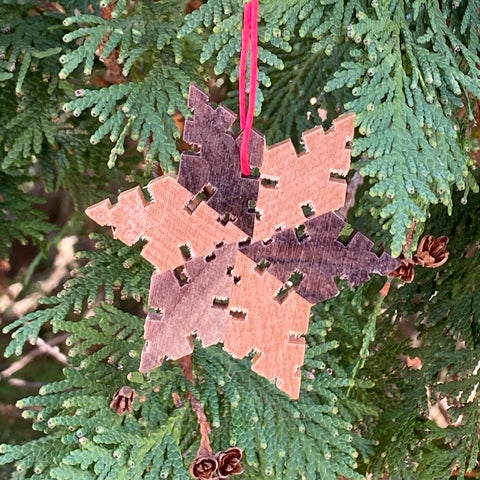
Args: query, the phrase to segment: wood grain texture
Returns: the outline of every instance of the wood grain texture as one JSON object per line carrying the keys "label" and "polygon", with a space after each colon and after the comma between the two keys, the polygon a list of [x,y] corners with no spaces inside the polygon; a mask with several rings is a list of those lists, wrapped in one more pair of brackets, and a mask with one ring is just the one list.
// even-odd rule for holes
{"label": "wood grain texture", "polygon": [[333,125],[326,133],[320,126],[303,133],[306,152],[297,155],[291,140],[285,141],[265,149],[262,163],[261,178],[276,181],[275,187],[265,185],[265,181],[261,184],[256,208],[261,217],[255,224],[253,240],[265,239],[273,235],[279,227],[286,229],[302,224],[306,219],[301,207],[305,205],[312,205],[315,215],[321,215],[339,208],[344,204],[346,192],[346,183],[343,179],[331,178],[332,173],[346,175],[350,167],[350,150],[345,145],[354,138],[354,114],[346,114],[333,121]]}
{"label": "wood grain texture", "polygon": [[153,275],[150,287],[149,306],[162,310],[159,314],[150,313],[146,320],[144,337],[146,342],[141,357],[140,372],[148,371],[162,364],[165,358],[177,359],[192,353],[192,335],[196,335],[205,347],[224,341],[229,313],[227,304],[222,306],[214,304],[214,298],[228,298],[234,282],[233,275],[226,272],[233,268],[238,250],[235,243],[215,250],[213,255],[193,259],[185,264],[182,274],[188,277],[188,282],[182,285],[173,271]]}
{"label": "wood grain texture", "polygon": [[117,204],[113,206],[108,199],[88,208],[86,212],[88,216],[101,225],[109,225],[113,227],[114,236],[130,246],[141,238],[147,239],[147,243],[142,251],[142,256],[151,263],[160,271],[167,271],[185,263],[186,259],[181,250],[182,245],[189,245],[192,257],[203,256],[215,250],[217,244],[221,242],[227,244],[239,242],[247,235],[230,222],[224,225],[217,220],[219,215],[204,202],[200,203],[193,213],[185,207],[192,197],[191,193],[169,176],[163,176],[150,182],[147,188],[153,200],[147,203],[139,187],[134,188],[119,195]]}
{"label": "wood grain texture", "polygon": [[296,294],[290,295],[281,303],[275,299],[276,294],[283,284],[267,272],[260,274],[255,270],[256,264],[246,256],[238,253],[234,272],[241,280],[232,286],[229,305],[230,316],[225,337],[224,349],[238,359],[244,357],[253,351],[257,353],[252,368],[258,374],[276,382],[277,387],[295,399],[299,397],[301,378],[300,368],[304,363],[305,340],[299,336],[307,332],[309,321],[311,304]]}
{"label": "wood grain texture", "polygon": [[335,213],[328,213],[305,222],[305,236],[300,242],[293,228],[276,234],[267,244],[260,241],[240,249],[257,263],[266,261],[271,264],[265,269],[283,283],[287,282],[294,272],[300,272],[304,277],[295,288],[296,292],[310,302],[315,303],[328,299],[338,294],[335,278],[347,279],[352,285],[358,285],[369,280],[371,272],[386,275],[392,271],[398,266],[398,262],[385,252],[379,257],[372,251],[373,242],[360,233],[356,233],[346,246],[337,239],[345,225],[345,221]]}
{"label": "wood grain texture", "polygon": [[[222,218],[228,213],[236,226],[250,236],[254,233],[255,212],[249,209],[249,202],[257,200],[259,185],[259,179],[242,177],[240,161],[240,154],[241,136],[236,139],[229,130],[237,117],[233,112],[221,105],[215,109],[209,104],[207,95],[195,85],[191,84],[189,95],[189,107],[194,110],[194,118],[186,121],[184,131],[184,140],[189,143],[200,147],[200,154],[183,153],[179,171],[178,182],[195,195],[206,185],[212,185],[216,191],[207,202]],[[249,153],[249,162],[252,168],[261,166],[264,146],[264,137],[257,132],[253,130],[250,142]]]}

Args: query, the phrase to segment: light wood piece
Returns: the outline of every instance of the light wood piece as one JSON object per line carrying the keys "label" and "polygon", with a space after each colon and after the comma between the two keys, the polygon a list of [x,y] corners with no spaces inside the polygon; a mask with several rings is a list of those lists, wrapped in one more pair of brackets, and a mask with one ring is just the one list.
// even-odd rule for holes
{"label": "light wood piece", "polygon": [[312,207],[316,216],[341,208],[345,202],[346,188],[345,180],[331,177],[332,173],[346,175],[350,167],[350,150],[347,145],[353,138],[354,128],[354,114],[346,114],[333,121],[332,127],[326,132],[319,126],[304,133],[303,137],[306,151],[298,155],[290,139],[265,149],[262,163],[261,174],[262,181],[260,187],[256,208],[261,218],[255,222],[253,241],[268,238],[278,231],[302,224],[306,219],[302,207],[308,204]]}
{"label": "light wood piece", "polygon": [[276,381],[277,387],[295,399],[299,397],[301,378],[300,367],[304,364],[305,340],[300,336],[307,332],[309,321],[311,304],[293,292],[281,303],[275,299],[277,293],[282,286],[281,282],[267,272],[260,274],[256,269],[256,264],[246,256],[238,253],[234,272],[239,280],[232,288],[229,305],[230,316],[225,337],[224,349],[237,358],[243,358],[253,351],[257,354],[254,359],[252,369],[260,375]]}
{"label": "light wood piece", "polygon": [[119,195],[117,204],[113,206],[108,199],[90,207],[86,211],[87,215],[101,225],[109,225],[113,227],[114,236],[130,246],[142,238],[148,241],[142,251],[142,256],[155,266],[160,271],[167,271],[185,263],[188,258],[182,253],[188,245],[192,258],[207,255],[215,250],[217,244],[222,243],[229,244],[241,241],[247,236],[230,221],[224,225],[218,221],[218,214],[203,201],[192,213],[186,206],[192,197],[191,193],[169,176],[164,176],[150,182],[147,189],[152,197],[151,203],[146,201],[139,187],[127,191]]}

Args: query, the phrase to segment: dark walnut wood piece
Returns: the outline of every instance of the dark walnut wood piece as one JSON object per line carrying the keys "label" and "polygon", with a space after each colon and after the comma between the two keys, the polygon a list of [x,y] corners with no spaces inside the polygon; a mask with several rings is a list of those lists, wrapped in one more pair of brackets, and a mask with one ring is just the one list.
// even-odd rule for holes
{"label": "dark walnut wood piece", "polygon": [[[206,200],[209,206],[218,212],[220,219],[230,220],[249,236],[253,235],[255,212],[248,206],[257,201],[259,186],[259,179],[242,177],[240,162],[240,154],[241,136],[235,138],[229,130],[237,117],[232,111],[220,105],[216,110],[209,104],[207,95],[195,85],[191,84],[189,94],[189,107],[194,110],[194,118],[185,121],[184,140],[189,143],[200,147],[200,154],[183,153],[179,171],[178,182],[188,190],[195,195],[202,191],[206,185],[213,187],[214,193]],[[250,142],[249,151],[249,163],[252,168],[261,166],[264,146],[264,137],[257,132],[253,130]]]}
{"label": "dark walnut wood piece", "polygon": [[346,246],[337,239],[345,225],[345,221],[335,213],[328,213],[305,222],[304,233],[297,235],[294,228],[275,234],[268,242],[260,241],[241,248],[241,251],[257,263],[260,270],[264,268],[282,282],[287,282],[294,272],[299,272],[301,279],[294,288],[297,293],[310,302],[315,303],[328,299],[338,294],[335,278],[347,279],[351,285],[358,285],[369,280],[371,273],[388,274],[398,266],[398,262],[385,252],[380,256],[371,251],[373,242],[360,233],[355,233]]}
{"label": "dark walnut wood piece", "polygon": [[205,347],[224,341],[229,315],[228,300],[234,281],[232,272],[238,250],[235,243],[215,250],[209,255],[188,261],[185,265],[174,270],[153,275],[150,286],[149,305],[158,309],[161,313],[150,313],[146,320],[144,337],[146,341],[142,354],[140,370],[147,371],[160,365],[165,358],[178,359],[193,352],[192,335],[195,334]]}

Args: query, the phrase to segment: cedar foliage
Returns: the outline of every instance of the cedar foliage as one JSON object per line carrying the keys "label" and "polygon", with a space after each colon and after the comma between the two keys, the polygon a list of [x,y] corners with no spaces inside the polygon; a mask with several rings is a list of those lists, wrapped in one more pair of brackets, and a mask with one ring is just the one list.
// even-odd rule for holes
{"label": "cedar foliage", "polygon": [[[68,365],[61,380],[44,385],[38,394],[17,402],[42,437],[21,445],[0,445],[0,463],[12,465],[11,479],[185,479],[199,444],[198,424],[184,392],[189,391],[199,399],[212,426],[211,438],[215,452],[236,444],[244,450],[244,478],[359,480],[367,473],[396,480],[460,478],[477,467],[479,444],[478,381],[480,304],[475,293],[479,279],[479,201],[471,137],[474,108],[480,96],[479,1],[327,0],[261,0],[260,77],[256,125],[271,143],[290,137],[298,144],[301,132],[321,122],[318,107],[328,110],[325,126],[343,110],[356,111],[358,130],[352,149],[356,168],[367,178],[349,220],[398,256],[413,222],[417,225],[410,250],[423,232],[450,236],[450,260],[439,270],[419,269],[414,283],[403,286],[395,280],[387,297],[379,293],[386,279],[377,278],[354,291],[345,286],[338,297],[313,308],[300,401],[290,401],[266,380],[250,372],[250,360],[234,361],[220,347],[196,348],[193,357],[196,384],[188,384],[177,361],[168,363],[144,376],[138,372],[151,269],[139,256],[140,246],[128,248],[108,236],[94,235],[96,250],[80,254],[79,266],[58,296],[42,298],[41,307],[3,328],[12,338],[4,355],[20,355],[26,342],[34,343],[44,328],[67,332]],[[41,210],[42,192],[68,191],[77,212],[92,202],[129,187],[126,179],[146,184],[159,167],[165,172],[175,171],[179,157],[174,112],[190,115],[185,102],[190,80],[203,84],[212,75],[227,75],[232,86],[225,103],[235,109],[243,0],[210,0],[185,17],[185,0],[87,1],[0,0],[0,257],[8,260],[13,242],[34,242],[45,250],[72,229],[85,232],[85,218],[75,214],[67,227],[58,230]],[[122,385],[130,385],[140,393],[132,414],[122,417],[108,407],[112,396]],[[429,418],[433,406],[442,400],[448,405],[445,429]],[[422,370],[407,368],[402,358],[421,358]],[[406,324],[415,327],[418,343],[404,335]],[[181,406],[172,400],[172,393],[180,395]]]}

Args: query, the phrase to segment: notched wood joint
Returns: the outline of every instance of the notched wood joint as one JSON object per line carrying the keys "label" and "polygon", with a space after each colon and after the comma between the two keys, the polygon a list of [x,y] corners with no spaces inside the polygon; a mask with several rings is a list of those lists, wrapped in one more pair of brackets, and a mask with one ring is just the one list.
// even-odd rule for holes
{"label": "notched wood joint", "polygon": [[223,297],[215,296],[213,299],[212,308],[225,309],[228,307],[229,302],[229,298],[227,297]]}
{"label": "notched wood joint", "polygon": [[185,269],[185,265],[181,265],[173,270],[174,275],[178,282],[181,287],[191,282],[191,280],[187,273]]}
{"label": "notched wood joint", "polygon": [[184,259],[188,261],[189,260],[193,257],[191,246],[187,243],[182,245],[179,248]]}
{"label": "notched wood joint", "polygon": [[301,205],[301,208],[303,213],[306,218],[308,218],[314,215],[315,214],[315,210],[313,204],[309,202],[310,203],[308,203]]}
{"label": "notched wood joint", "polygon": [[289,279],[280,289],[274,299],[280,303],[282,303],[286,299],[288,295],[292,288],[294,288],[300,284],[304,277],[303,273],[297,270],[295,270],[292,274]]}
{"label": "notched wood joint", "polygon": [[212,252],[206,256],[205,259],[206,262],[209,263],[216,259],[216,255],[215,252]]}
{"label": "notched wood joint", "polygon": [[306,228],[304,224],[295,227],[295,234],[298,241],[300,243],[308,238],[309,236],[306,230]]}
{"label": "notched wood joint", "polygon": [[241,248],[249,246],[251,243],[251,237],[244,238],[246,239],[240,241],[238,245],[239,245],[239,248]]}
{"label": "notched wood joint", "polygon": [[239,309],[231,309],[230,311],[230,315],[233,319],[238,320],[246,320],[247,312]]}
{"label": "notched wood joint", "polygon": [[224,226],[226,226],[228,222],[232,222],[234,223],[237,219],[236,217],[229,212],[225,212],[223,216],[218,218],[218,219],[216,220]]}
{"label": "notched wood joint", "polygon": [[261,180],[261,185],[266,188],[277,188],[278,186],[279,180],[274,178],[264,177],[262,177]]}
{"label": "notched wood joint", "polygon": [[206,184],[195,196],[191,198],[185,206],[186,211],[191,214],[198,208],[202,201],[207,201],[216,193],[216,188],[209,184]]}

